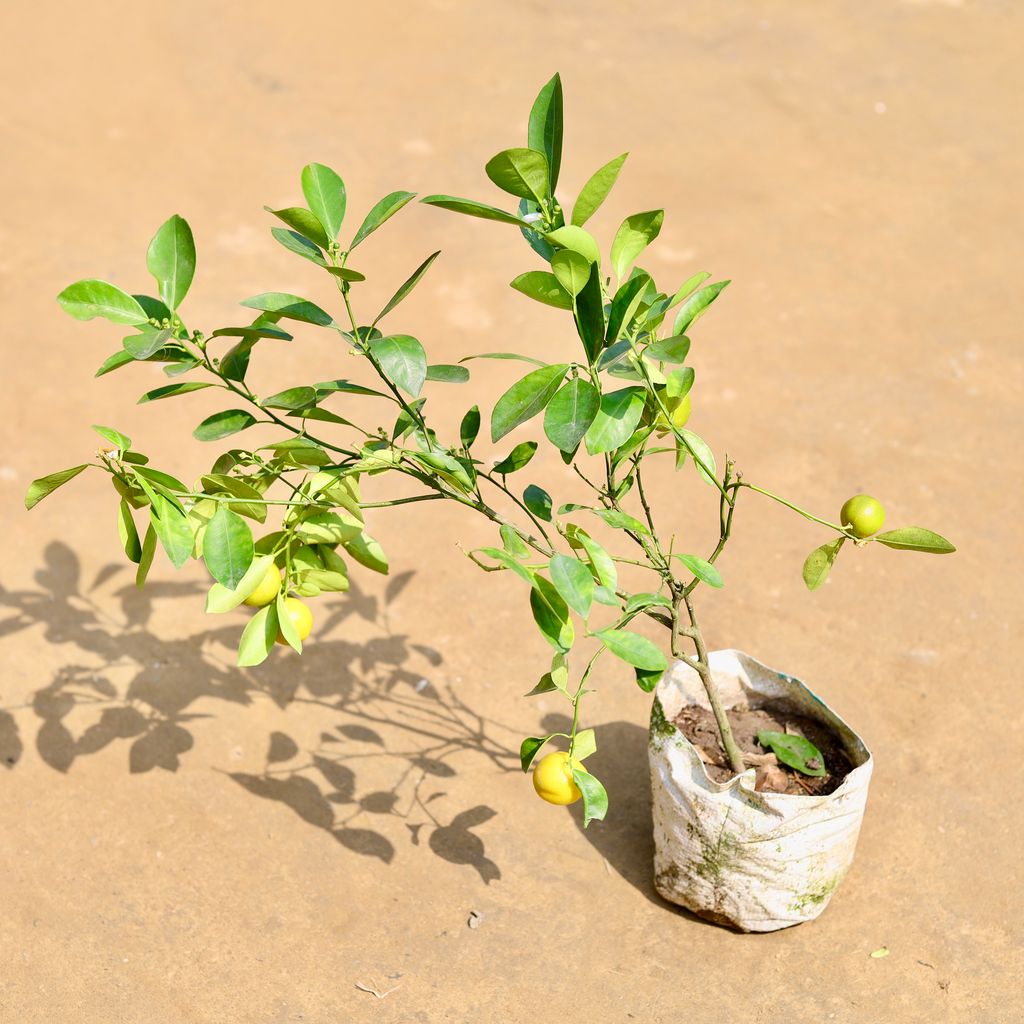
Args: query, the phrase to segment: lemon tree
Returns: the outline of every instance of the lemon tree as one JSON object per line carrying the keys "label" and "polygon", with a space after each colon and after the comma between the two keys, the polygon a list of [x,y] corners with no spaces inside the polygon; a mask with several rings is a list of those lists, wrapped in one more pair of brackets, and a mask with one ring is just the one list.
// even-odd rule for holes
{"label": "lemon tree", "polygon": [[[726,585],[719,567],[742,496],[749,491],[781,504],[829,534],[803,563],[803,580],[812,591],[825,582],[844,544],[947,554],[954,546],[933,531],[913,526],[880,532],[885,515],[876,499],[858,494],[843,506],[838,523],[819,517],[750,480],[689,424],[699,419],[703,318],[730,283],[702,271],[664,290],[640,262],[661,231],[666,213],[658,208],[626,215],[609,241],[592,234],[587,225],[608,199],[628,156],[617,154],[592,173],[569,206],[557,192],[563,153],[563,88],[557,75],[544,86],[530,111],[526,142],[492,156],[483,171],[501,195],[489,203],[436,192],[419,202],[487,222],[527,243],[532,264],[509,283],[514,290],[560,315],[565,328],[551,331],[550,362],[512,351],[472,352],[456,363],[433,362],[424,343],[399,324],[401,304],[429,273],[440,253],[431,252],[394,283],[390,299],[379,308],[362,300],[361,246],[382,244],[378,232],[417,197],[407,190],[389,192],[354,222],[343,178],[325,164],[309,163],[299,177],[304,204],[272,210],[271,236],[335,291],[330,309],[290,292],[268,291],[241,299],[242,314],[226,325],[200,330],[183,307],[196,278],[197,258],[192,229],[178,214],[161,225],[147,248],[145,264],[154,286],[136,291],[94,278],[72,283],[57,299],[75,319],[103,318],[126,334],[96,372],[100,376],[142,363],[160,365],[168,382],[141,394],[143,405],[216,393],[221,408],[195,423],[194,437],[219,451],[188,483],[153,462],[127,435],[109,426],[94,427],[105,443],[94,459],[35,480],[25,500],[29,508],[86,470],[107,473],[116,498],[112,519],[141,587],[159,550],[178,568],[201,559],[212,577],[206,608],[213,615],[255,607],[239,637],[238,664],[249,667],[266,659],[277,642],[301,651],[313,630],[312,600],[348,589],[350,564],[386,574],[389,560],[366,523],[377,511],[439,500],[493,523],[495,543],[467,553],[482,570],[518,576],[550,663],[528,695],[558,694],[568,702],[573,722],[567,732],[525,738],[519,755],[540,797],[555,804],[583,800],[585,825],[606,815],[605,787],[584,765],[598,744],[581,713],[593,670],[600,658],[614,658],[641,691],[650,694],[674,657],[688,662],[701,676],[732,768],[743,771],[743,761],[710,672],[694,592]],[[692,548],[686,523],[665,529],[647,495],[645,473],[694,473],[705,485],[719,536],[709,551]],[[340,376],[330,380],[282,379],[272,394],[257,394],[247,380],[250,364],[267,359],[299,333],[326,332],[338,344]],[[501,360],[511,380],[488,412],[482,394],[463,399],[459,432],[450,436],[431,425],[434,407],[455,401],[475,359]],[[567,502],[530,479],[542,445],[565,465],[564,488],[587,497]],[[662,643],[651,639],[641,622],[667,631]]]}

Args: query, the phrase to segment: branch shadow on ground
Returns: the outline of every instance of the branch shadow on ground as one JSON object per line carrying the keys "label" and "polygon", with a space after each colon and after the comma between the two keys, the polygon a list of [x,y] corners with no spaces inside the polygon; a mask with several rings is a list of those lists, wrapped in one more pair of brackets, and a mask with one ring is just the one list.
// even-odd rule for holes
{"label": "branch shadow on ground", "polygon": [[[120,565],[106,565],[87,588],[82,585],[79,558],[63,542],[50,543],[32,589],[14,591],[0,585],[0,640],[39,625],[48,644],[75,646],[82,656],[59,667],[23,707],[0,709],[0,764],[13,769],[30,741],[46,765],[65,775],[77,761],[115,744],[126,744],[128,772],[176,771],[195,743],[193,722],[213,717],[210,700],[245,707],[267,698],[283,709],[306,705],[323,714],[323,728],[315,742],[303,744],[279,729],[266,736],[264,766],[258,773],[227,771],[225,775],[252,795],[281,803],[307,823],[328,832],[344,849],[391,864],[400,845],[423,846],[450,863],[472,867],[486,884],[502,876],[477,830],[497,814],[484,804],[442,813],[453,802],[443,788],[466,754],[503,771],[518,770],[513,731],[473,710],[445,684],[429,677],[443,662],[441,654],[393,628],[391,606],[414,574],[393,576],[380,597],[360,590],[354,579],[350,593],[319,601],[318,639],[283,669],[275,657],[256,669],[235,668],[233,650],[241,628],[237,619],[183,638],[162,639],[149,629],[157,603],[180,599],[201,600],[205,588],[198,582],[152,582],[139,591]],[[337,637],[340,625],[359,625],[359,641]]]}

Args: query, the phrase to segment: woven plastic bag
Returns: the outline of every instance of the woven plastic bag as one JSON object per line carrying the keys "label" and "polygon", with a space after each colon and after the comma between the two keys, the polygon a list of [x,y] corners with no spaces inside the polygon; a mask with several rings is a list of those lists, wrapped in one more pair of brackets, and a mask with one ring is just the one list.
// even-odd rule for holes
{"label": "woven plastic bag", "polygon": [[652,709],[649,750],[652,783],[656,889],[663,897],[708,920],[749,932],[773,931],[813,919],[823,911],[851,865],[866,802],[872,767],[872,756],[861,739],[798,679],[767,667],[741,651],[725,650],[710,653],[709,665],[727,710],[782,701],[795,712],[827,724],[837,733],[854,768],[835,791],[825,796],[794,795],[755,791],[755,771],[753,767],[726,783],[712,782],[693,746],[672,723],[684,705],[710,706],[697,672],[683,660],[675,663],[658,686]]}

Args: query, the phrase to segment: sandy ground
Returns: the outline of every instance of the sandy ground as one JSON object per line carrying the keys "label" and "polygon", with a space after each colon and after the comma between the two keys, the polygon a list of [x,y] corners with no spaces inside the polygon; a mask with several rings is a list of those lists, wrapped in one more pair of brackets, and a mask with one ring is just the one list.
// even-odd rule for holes
{"label": "sandy ground", "polygon": [[[365,14],[339,3],[7,3],[0,11],[4,213],[0,226],[3,385],[0,742],[7,769],[0,772],[0,1018],[5,1022],[439,1022],[443,1021],[1010,1022],[1022,1020],[1021,951],[1019,660],[1020,352],[1021,11],[1010,3],[940,2],[654,4],[382,4]],[[626,212],[666,206],[667,226],[647,265],[669,283],[706,268],[735,282],[701,327],[694,426],[759,482],[829,514],[860,488],[882,497],[894,523],[922,522],[952,537],[960,553],[941,559],[871,549],[843,559],[825,590],[807,595],[798,572],[817,530],[752,496],[740,510],[723,591],[702,604],[714,646],[739,646],[806,679],[864,734],[878,760],[855,871],[818,922],[771,936],[736,936],[677,912],[652,892],[644,729],[648,703],[620,673],[605,670],[593,709],[613,814],[584,835],[577,812],[542,806],[514,765],[517,741],[562,711],[553,700],[522,701],[545,659],[517,581],[482,576],[454,547],[490,542],[490,529],[432,505],[380,512],[372,520],[397,569],[389,582],[358,576],[358,593],[322,603],[317,641],[301,660],[280,652],[257,671],[233,669],[229,647],[239,624],[204,617],[202,571],[161,565],[141,595],[120,563],[111,496],[99,479],[83,478],[27,516],[20,506],[29,479],[89,456],[92,422],[116,424],[169,470],[194,477],[211,457],[188,431],[218,405],[203,394],[138,408],[136,394],[162,380],[155,366],[91,379],[122,331],[65,319],[52,296],[83,275],[145,288],[144,247],[156,225],[176,210],[192,221],[201,257],[189,318],[204,328],[233,321],[238,298],[277,287],[330,301],[322,281],[271,241],[261,207],[297,201],[299,167],[313,159],[337,166],[349,182],[351,218],[396,187],[498,199],[481,172],[488,155],[523,139],[529,100],[555,68],[566,79],[568,127],[563,194],[624,148],[633,155],[598,228],[608,234]],[[504,283],[534,263],[514,232],[415,206],[364,252],[374,302],[435,247],[446,251],[400,318],[438,361],[499,347],[546,354],[574,343],[551,312],[511,292]],[[259,365],[258,380],[300,383],[346,372],[325,337],[312,330]],[[661,479],[653,497],[699,550],[714,525],[711,493],[687,477]],[[512,377],[507,363],[478,369],[476,387],[492,400]],[[437,414],[450,427],[465,407],[456,395]]]}

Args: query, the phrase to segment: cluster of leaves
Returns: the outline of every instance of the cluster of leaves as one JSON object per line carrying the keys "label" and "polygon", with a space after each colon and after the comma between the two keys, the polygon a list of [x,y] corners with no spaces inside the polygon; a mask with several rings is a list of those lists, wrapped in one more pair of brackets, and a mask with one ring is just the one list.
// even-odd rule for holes
{"label": "cluster of leaves", "polygon": [[[667,292],[636,261],[661,232],[663,210],[635,213],[623,219],[606,253],[585,225],[606,200],[627,157],[619,154],[589,177],[567,215],[556,194],[562,155],[562,89],[557,74],[542,90],[530,112],[527,146],[501,151],[485,165],[488,179],[517,202],[513,210],[449,195],[426,196],[429,205],[518,228],[543,266],[513,279],[512,288],[571,317],[578,344],[554,364],[509,351],[472,354],[457,364],[430,364],[421,341],[406,333],[384,333],[380,326],[423,277],[439,253],[428,256],[373,318],[358,318],[351,299],[364,277],[348,261],[361,243],[415,197],[412,192],[393,192],[374,206],[346,247],[338,242],[347,204],[343,179],[324,165],[310,164],[301,173],[306,206],[269,211],[285,225],[271,230],[279,244],[333,278],[341,300],[342,322],[307,298],[274,291],[242,302],[259,314],[250,324],[203,333],[187,329],[177,313],[196,266],[191,231],[179,216],[162,226],[149,249],[148,265],[159,286],[159,298],[129,294],[103,281],[78,281],[59,296],[64,309],[81,320],[97,316],[137,329],[99,369],[101,374],[136,361],[160,362],[174,382],[146,393],[140,401],[151,402],[211,387],[221,388],[246,406],[224,409],[197,425],[195,437],[214,442],[267,422],[287,435],[252,450],[232,448],[191,488],[157,470],[119,432],[97,428],[113,446],[99,457],[120,495],[118,523],[125,549],[144,579],[158,540],[176,566],[201,556],[215,580],[207,607],[216,613],[241,604],[272,560],[286,575],[279,601],[253,617],[241,638],[240,664],[253,664],[265,657],[279,628],[292,643],[280,604],[289,593],[305,597],[346,588],[348,575],[339,548],[371,570],[388,571],[384,553],[364,528],[364,510],[432,499],[451,500],[488,518],[498,529],[497,545],[469,552],[481,569],[514,573],[527,585],[533,620],[552,651],[551,664],[529,695],[558,692],[573,706],[572,731],[525,739],[520,752],[524,772],[547,742],[561,737],[580,763],[596,749],[594,731],[579,727],[581,701],[596,660],[607,652],[629,667],[640,690],[651,692],[669,665],[665,650],[630,625],[641,616],[670,628],[670,654],[690,661],[713,693],[706,655],[690,596],[699,585],[723,586],[716,562],[730,535],[737,496],[747,484],[727,459],[721,470],[710,445],[686,425],[696,373],[689,363],[692,330],[728,284],[701,272]],[[245,381],[256,346],[292,340],[283,322],[331,330],[363,361],[367,383],[346,379],[294,386],[260,399]],[[659,532],[643,486],[643,465],[660,455],[678,471],[690,466],[717,493],[721,535],[713,551],[700,554],[677,550],[676,538]],[[428,383],[461,384],[470,378],[465,362],[478,357],[532,364],[500,397],[489,414],[489,440],[496,445],[518,428],[540,424],[540,437],[482,456],[480,405],[465,412],[457,439],[443,440],[428,423]],[[560,503],[534,482],[520,489],[510,478],[529,468],[542,439],[554,447],[588,502]],[[804,571],[808,586],[820,585],[851,531],[783,503],[838,534],[812,555]],[[327,407],[336,397],[369,399],[395,416],[393,423],[367,430]],[[360,477],[397,474],[420,485],[415,495],[363,503]],[[577,768],[587,822],[605,817],[608,796],[597,778]],[[938,535],[912,528],[876,538],[892,547],[952,550]],[[33,483],[29,506],[85,468],[83,464]],[[273,505],[284,509],[280,527],[255,540],[242,516],[263,524]],[[618,576],[623,564],[650,571],[650,586],[635,591]],[[140,542],[132,511],[148,507],[150,524]],[[585,639],[589,656],[574,674],[570,657]],[[328,425],[345,438],[329,442],[315,433]],[[218,356],[210,348],[223,338],[232,346]],[[694,656],[680,651],[682,639],[694,642]]]}

